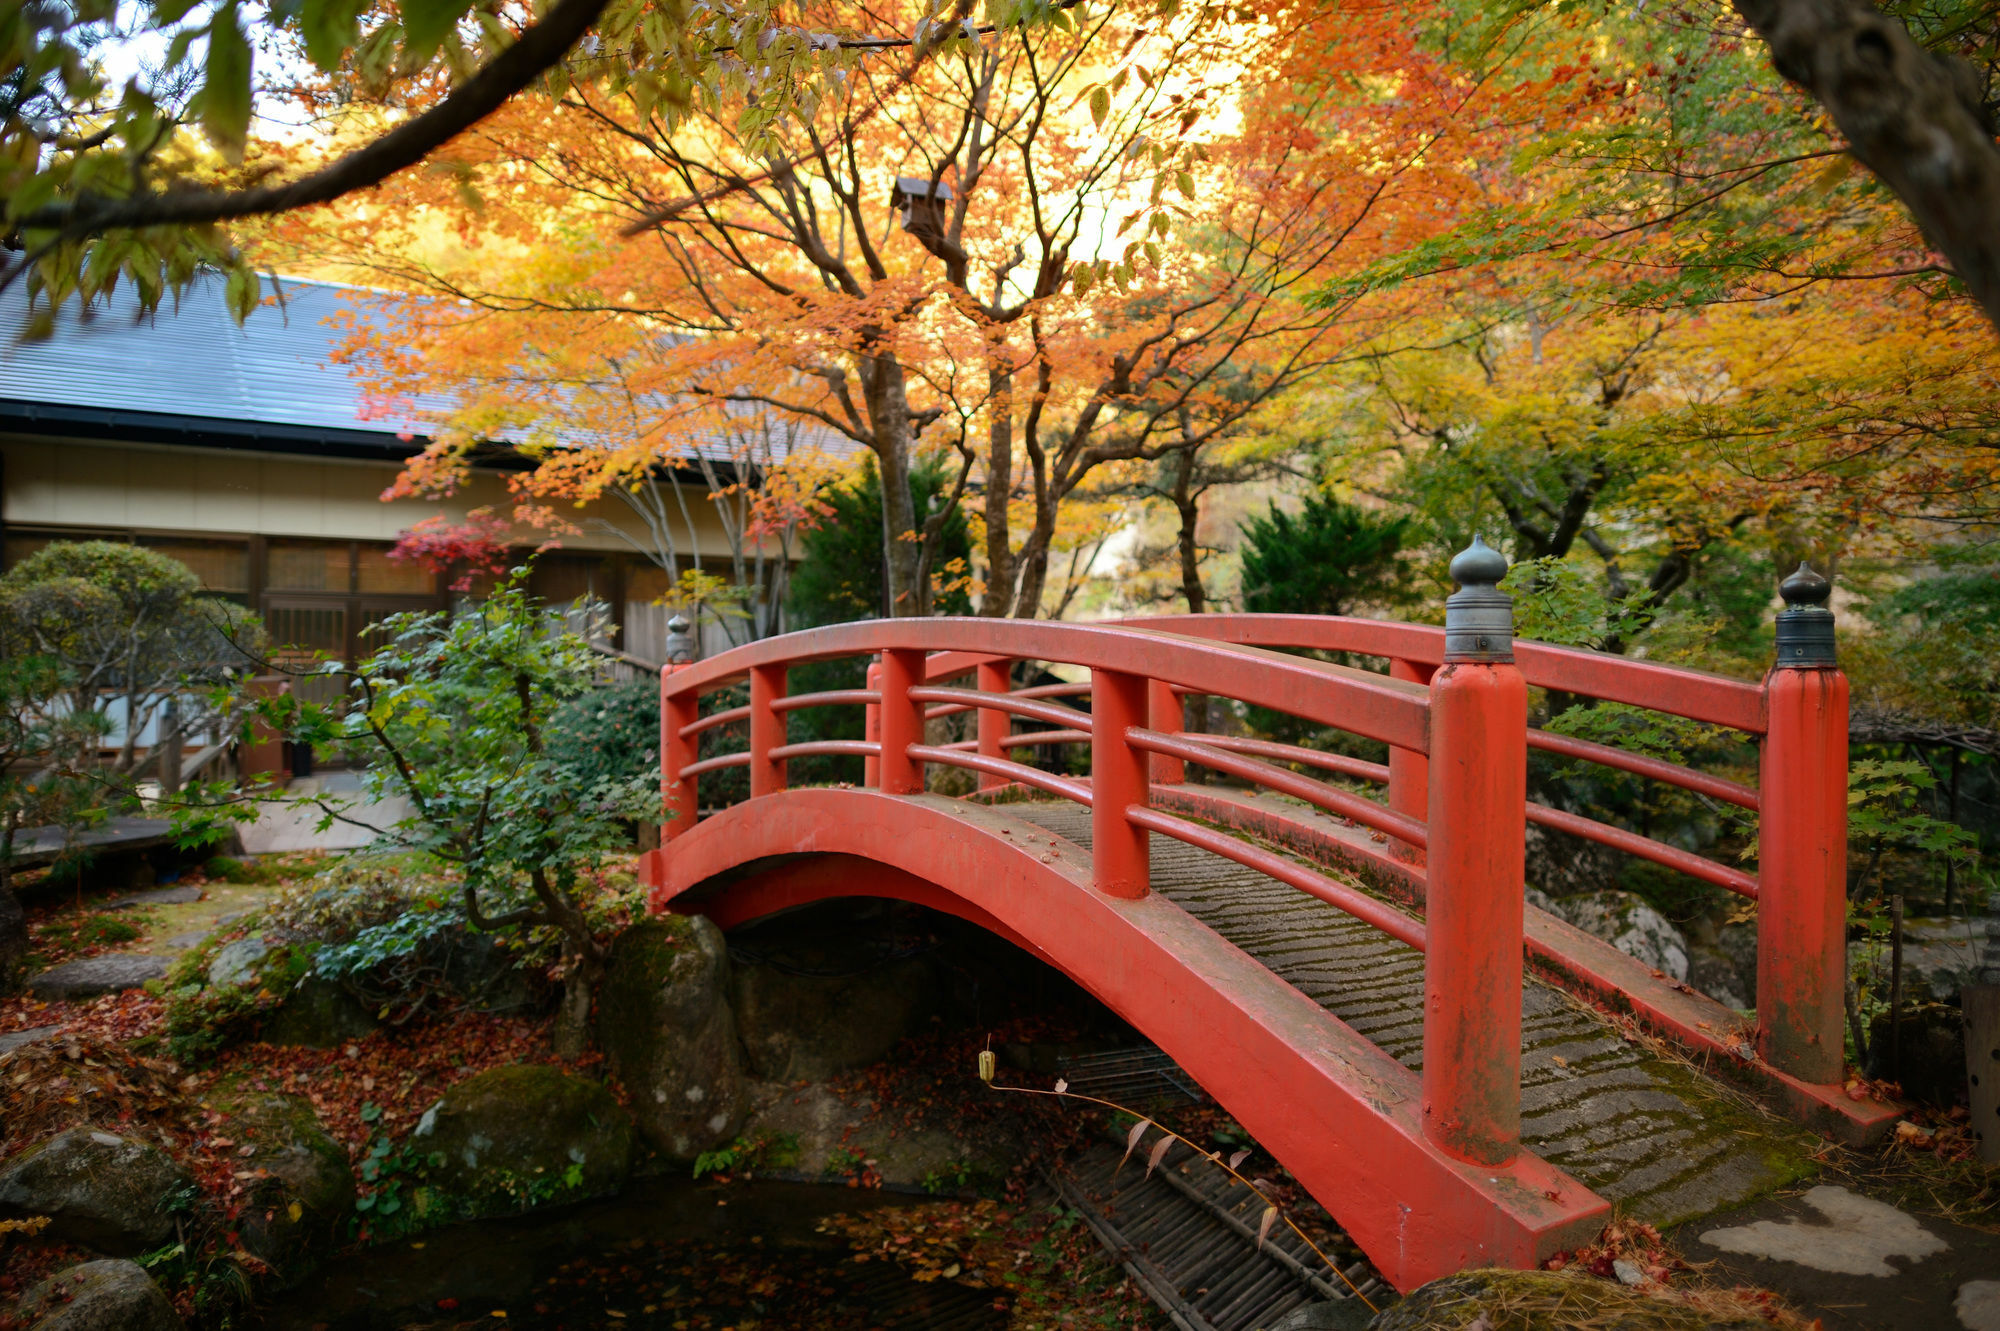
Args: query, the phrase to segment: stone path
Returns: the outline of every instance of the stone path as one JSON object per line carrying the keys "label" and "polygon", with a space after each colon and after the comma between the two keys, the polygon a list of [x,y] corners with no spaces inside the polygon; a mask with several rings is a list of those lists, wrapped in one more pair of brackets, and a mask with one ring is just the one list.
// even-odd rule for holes
{"label": "stone path", "polygon": [[1833,1331],[2000,1331],[2000,1235],[1959,1225],[1934,1216],[1914,1216],[1886,1202],[1841,1187],[1818,1186],[1796,1194],[1775,1196],[1690,1225],[1669,1236],[1691,1261],[1708,1264],[1713,1282],[1747,1284],[1774,1290],[1805,1315]]}
{"label": "stone path", "polygon": [[[1523,996],[1523,1142],[1635,1217],[1661,1226],[1742,1203],[1804,1175],[1810,1142],[1803,1133],[1690,1070],[1627,1043],[1595,1013],[1556,990],[1531,979]],[[1421,1068],[1423,957],[1331,906],[1220,857],[1157,834],[1152,839],[1153,886],[1413,1070]],[[1007,811],[1088,849],[1091,814],[1074,805],[1038,802],[1005,806]]]}

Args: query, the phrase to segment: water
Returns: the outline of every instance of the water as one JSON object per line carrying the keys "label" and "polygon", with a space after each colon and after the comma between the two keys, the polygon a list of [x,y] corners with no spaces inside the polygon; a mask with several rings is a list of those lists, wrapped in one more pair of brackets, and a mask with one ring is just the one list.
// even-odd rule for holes
{"label": "water", "polygon": [[263,1312],[263,1331],[411,1331],[475,1326],[556,1331],[655,1328],[681,1330],[812,1327],[816,1331],[934,1328],[938,1331],[1000,1331],[1008,1319],[991,1305],[994,1294],[941,1281],[918,1283],[887,1262],[856,1263],[842,1238],[817,1231],[825,1215],[891,1206],[926,1206],[926,1198],[777,1181],[700,1185],[678,1177],[639,1182],[615,1198],[556,1211],[452,1227],[335,1259],[304,1284],[273,1301]]}

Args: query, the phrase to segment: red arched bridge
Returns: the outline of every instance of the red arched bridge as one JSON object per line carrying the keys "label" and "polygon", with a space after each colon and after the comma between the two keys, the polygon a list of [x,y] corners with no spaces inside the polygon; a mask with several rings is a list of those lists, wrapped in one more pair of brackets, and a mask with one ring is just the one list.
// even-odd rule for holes
{"label": "red arched bridge", "polygon": [[[668,822],[644,866],[656,908],[705,913],[726,928],[820,898],[873,895],[916,902],[970,920],[1060,968],[1145,1034],[1192,1075],[1311,1191],[1399,1288],[1475,1264],[1529,1265],[1592,1236],[1615,1203],[1661,1224],[1743,1200],[1790,1177],[1741,1091],[1818,1128],[1857,1141],[1892,1122],[1893,1108],[1843,1091],[1846,682],[1834,665],[1825,581],[1802,573],[1787,581],[1777,666],[1757,685],[1633,659],[1512,640],[1499,556],[1477,544],[1457,560],[1446,628],[1348,618],[1217,614],[1094,624],[959,618],[850,623],[772,638],[663,674],[662,759]],[[1524,841],[1530,822],[1612,847],[1756,901],[1758,955],[1754,1021],[1524,903]],[[1528,799],[1529,747],[1661,782],[1758,814],[1756,873]],[[1760,747],[1757,786],[1528,726],[1530,687],[1643,707],[1742,733]],[[1386,765],[1250,738],[1182,731],[1185,695],[1230,699],[1386,744]],[[787,717],[823,705],[866,708],[866,740],[789,741]],[[874,658],[867,688],[788,694],[791,667],[855,655]],[[791,788],[786,763],[815,754],[865,757],[865,786]],[[697,820],[700,775],[747,766],[750,798]],[[1088,777],[1052,774],[1015,756],[1026,746],[1087,745]],[[1021,662],[1087,670],[1089,682],[1013,687]],[[976,772],[978,794],[956,798],[925,792],[929,768]],[[976,739],[927,743],[932,721],[976,712]],[[747,722],[748,749],[702,756],[703,738]],[[1305,649],[1386,659],[1384,674],[1290,654]],[[1631,1021],[1662,1038],[1678,1058],[1626,1037]],[[703,701],[748,679],[746,706]],[[1191,785],[1188,763],[1230,780]],[[1385,786],[1384,801],[1355,792],[1354,781]]]}

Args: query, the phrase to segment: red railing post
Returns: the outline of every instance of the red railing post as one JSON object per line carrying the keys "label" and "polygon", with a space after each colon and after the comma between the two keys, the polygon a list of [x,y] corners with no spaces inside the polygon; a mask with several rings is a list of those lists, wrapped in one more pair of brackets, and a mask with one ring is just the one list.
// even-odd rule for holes
{"label": "red railing post", "polygon": [[1126,817],[1127,808],[1149,803],[1148,755],[1127,742],[1127,731],[1147,724],[1148,694],[1146,678],[1122,672],[1093,669],[1091,700],[1092,855],[1095,886],[1108,895],[1127,898],[1145,897],[1150,885],[1148,833]]}
{"label": "red railing post", "polygon": [[[1391,809],[1420,821],[1427,819],[1429,796],[1429,759],[1425,754],[1391,745],[1389,752],[1388,804]],[[1436,666],[1397,658],[1390,661],[1390,675],[1393,679],[1429,685],[1436,671]],[[1424,851],[1401,842],[1391,842],[1391,853],[1418,863],[1424,861]]]}
{"label": "red railing post", "polygon": [[1846,976],[1846,863],[1848,682],[1836,664],[1830,582],[1802,564],[1779,588],[1788,607],[1777,615],[1777,659],[1766,679],[1767,727],[1760,767],[1757,1015],[1760,1055],[1776,1068],[1813,1084],[1840,1082],[1844,1070],[1843,1005]]}
{"label": "red railing post", "polygon": [[[1149,729],[1168,734],[1182,734],[1186,725],[1183,701],[1171,684],[1160,680],[1152,680],[1148,682]],[[1150,754],[1149,759],[1149,778],[1153,785],[1177,785],[1186,783],[1185,760],[1161,754]]]}
{"label": "red railing post", "polygon": [[668,685],[674,675],[688,668],[686,663],[668,664],[662,671],[661,737],[660,742],[664,823],[661,832],[662,845],[691,831],[695,823],[698,806],[698,777],[683,777],[679,773],[698,758],[699,736],[685,737],[681,731],[699,717],[699,695],[692,690],[676,693],[667,693]]}
{"label": "red railing post", "polygon": [[785,760],[769,758],[770,751],[786,743],[787,725],[786,715],[773,709],[773,702],[786,696],[788,667],[780,664],[755,666],[750,669],[749,740],[751,760],[749,766],[750,794],[753,798],[782,791],[786,787],[787,775]]}
{"label": "red railing post", "polygon": [[1477,538],[1451,562],[1451,573],[1462,589],[1447,601],[1445,662],[1431,684],[1422,1114],[1429,1140],[1462,1159],[1486,1165],[1505,1163],[1519,1145],[1526,774],[1526,684],[1512,660],[1511,603],[1495,586],[1507,571],[1506,559]]}
{"label": "red railing post", "polygon": [[[864,709],[864,740],[879,743],[881,738],[881,711],[878,703],[867,703]],[[878,756],[870,755],[864,757],[864,785],[869,788],[880,788],[880,760]],[[881,687],[882,669],[881,662],[870,662],[866,675],[866,688],[879,693]]]}
{"label": "red railing post", "polygon": [[909,689],[920,686],[924,678],[925,653],[920,650],[892,649],[882,654],[880,688],[881,693],[879,735],[881,746],[878,787],[885,794],[914,794],[924,792],[924,765],[909,758],[908,747],[922,743],[924,731],[923,705],[909,698]]}
{"label": "red railing post", "polygon": [[[1004,759],[1007,754],[1002,742],[1011,735],[1011,718],[1007,713],[990,708],[981,708],[976,715],[978,753],[985,758]],[[992,661],[979,664],[976,673],[976,686],[981,692],[1005,694],[1011,690],[1011,661]],[[978,788],[983,791],[997,789],[1008,784],[1007,777],[983,772],[978,775]]]}

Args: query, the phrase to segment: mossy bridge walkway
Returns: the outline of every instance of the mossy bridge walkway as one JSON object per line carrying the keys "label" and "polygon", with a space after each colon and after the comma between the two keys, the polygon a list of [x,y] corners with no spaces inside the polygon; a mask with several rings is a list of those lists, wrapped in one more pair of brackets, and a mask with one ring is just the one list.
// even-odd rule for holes
{"label": "mossy bridge walkway", "polygon": [[[1066,972],[1174,1058],[1324,1204],[1389,1280],[1404,1289],[1469,1265],[1528,1265],[1592,1237],[1613,1207],[1664,1224],[1746,1201],[1796,1176],[1811,1129],[1861,1141],[1893,1122],[1893,1106],[1849,1096],[1842,1083],[1846,682],[1817,644],[1824,584],[1787,582],[1778,665],[1758,684],[1510,638],[1498,558],[1478,547],[1459,558],[1446,628],[1330,617],[1211,615],[1092,625],[974,619],[874,621],[782,636],[663,673],[662,753],[667,821],[644,866],[656,909],[705,913],[725,928],[818,899],[869,895],[912,901],[974,921]],[[1528,823],[1610,846],[1758,901],[1757,1016],[1748,1019],[1523,902]],[[1528,799],[1525,758],[1530,747],[1671,784],[1759,814],[1756,874]],[[1530,688],[1643,707],[1744,733],[1760,748],[1757,785],[1528,727]],[[1385,744],[1385,765],[1286,744],[1183,730],[1187,695],[1227,698]],[[790,741],[786,718],[815,705],[866,708],[866,739]],[[868,688],[788,694],[791,667],[853,655],[871,658]],[[865,760],[862,786],[791,787],[789,760],[836,753]],[[747,767],[749,798],[698,819],[701,774]],[[933,773],[972,772],[979,789],[962,797],[930,792]],[[1302,651],[1386,659],[1386,674],[1324,662]],[[748,746],[704,755],[704,739],[747,725]],[[1016,687],[1026,664],[1088,680]],[[1019,760],[1022,748],[1089,757],[1040,767]],[[1221,773],[1228,785],[1188,782],[1189,763]],[[748,682],[748,703],[718,706],[717,692]]]}

